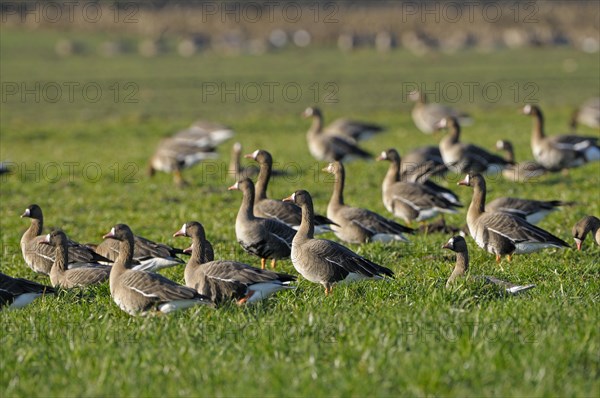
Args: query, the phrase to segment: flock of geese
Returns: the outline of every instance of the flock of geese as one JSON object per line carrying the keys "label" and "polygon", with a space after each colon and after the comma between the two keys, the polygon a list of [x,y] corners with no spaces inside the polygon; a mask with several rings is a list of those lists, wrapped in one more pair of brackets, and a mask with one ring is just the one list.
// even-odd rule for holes
{"label": "flock of geese", "polygon": [[[30,205],[21,216],[32,221],[20,240],[24,261],[33,271],[49,276],[52,287],[0,274],[0,303],[16,308],[24,306],[40,295],[53,293],[58,289],[80,288],[109,281],[111,297],[122,310],[132,315],[173,311],[197,305],[217,306],[230,302],[241,304],[257,302],[281,290],[293,289],[296,276],[274,271],[277,260],[290,258],[295,270],[310,282],[321,284],[328,296],[336,283],[368,279],[375,280],[394,277],[394,271],[358,254],[337,241],[315,238],[316,233],[331,232],[342,242],[356,244],[375,242],[408,242],[408,235],[418,232],[411,225],[445,213],[455,213],[463,206],[454,192],[433,182],[432,176],[442,176],[450,170],[464,174],[465,178],[457,184],[472,188],[472,199],[466,214],[467,231],[479,247],[494,255],[498,264],[505,255],[509,262],[513,255],[529,253],[548,248],[568,248],[567,242],[534,224],[559,207],[574,204],[558,201],[540,201],[505,197],[486,203],[486,174],[500,172],[512,181],[524,181],[544,173],[561,171],[600,160],[599,138],[575,135],[545,136],[543,114],[537,105],[526,105],[522,112],[534,119],[530,145],[536,162],[516,163],[510,142],[499,140],[497,148],[508,152],[506,157],[498,156],[478,146],[460,141],[460,125],[472,122],[468,115],[438,104],[428,104],[419,92],[409,96],[417,102],[412,114],[416,126],[426,134],[442,129],[448,130],[438,147],[421,147],[401,157],[394,147],[383,151],[376,160],[390,162],[382,183],[382,202],[393,218],[403,220],[408,226],[371,210],[350,206],[344,199],[346,176],[343,162],[353,157],[374,158],[359,146],[359,141],[384,131],[381,126],[341,119],[325,127],[319,108],[307,108],[302,115],[313,120],[307,135],[309,152],[318,160],[330,162],[322,171],[333,175],[334,183],[326,215],[315,214],[311,194],[305,190],[298,190],[283,200],[267,198],[267,188],[273,174],[282,172],[273,169],[273,156],[262,148],[244,156],[258,163],[258,168],[240,166],[241,146],[234,145],[232,169],[237,181],[228,190],[241,192],[242,198],[235,224],[236,237],[243,250],[260,259],[261,268],[234,260],[217,260],[202,223],[187,221],[173,236],[191,238],[191,246],[182,250],[135,235],[127,224],[117,224],[105,234],[103,242],[97,245],[76,243],[59,229],[43,235],[44,214],[38,205]],[[215,148],[234,134],[231,129],[214,123],[198,122],[189,128],[163,140],[150,160],[149,171],[172,172],[178,185],[186,184],[180,171],[198,162],[216,156]],[[447,282],[448,287],[468,273],[469,259],[465,238],[457,235],[449,239],[442,247],[456,252],[456,265]],[[600,219],[587,215],[573,227],[572,234],[579,251],[587,235],[591,233],[596,244],[600,245]],[[596,128],[600,126],[600,100],[591,100],[573,118]],[[185,285],[181,285],[157,273],[160,269],[184,264],[181,255],[190,255],[184,270]],[[513,294],[530,289],[535,285],[514,285],[491,276],[473,276]],[[442,233],[457,232],[443,222],[437,226]],[[249,177],[257,174],[256,185]],[[273,270],[266,269],[269,259]]]}

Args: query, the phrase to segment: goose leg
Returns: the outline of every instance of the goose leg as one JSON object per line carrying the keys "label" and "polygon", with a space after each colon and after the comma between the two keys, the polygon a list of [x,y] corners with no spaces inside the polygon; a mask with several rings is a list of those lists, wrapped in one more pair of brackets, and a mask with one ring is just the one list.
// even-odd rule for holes
{"label": "goose leg", "polygon": [[496,254],[496,263],[499,264],[500,264],[501,260],[501,256],[498,254]]}
{"label": "goose leg", "polygon": [[264,271],[266,263],[266,259],[265,258],[261,258],[261,269],[263,269]]}
{"label": "goose leg", "polygon": [[510,263],[512,261],[512,257],[513,255],[512,253],[507,255],[507,259]]}
{"label": "goose leg", "polygon": [[275,269],[276,265],[276,259],[272,259],[271,264],[271,268],[274,269]]}
{"label": "goose leg", "polygon": [[247,294],[242,298],[237,301],[237,305],[242,305],[246,303],[254,294],[255,292],[251,290],[249,290]]}

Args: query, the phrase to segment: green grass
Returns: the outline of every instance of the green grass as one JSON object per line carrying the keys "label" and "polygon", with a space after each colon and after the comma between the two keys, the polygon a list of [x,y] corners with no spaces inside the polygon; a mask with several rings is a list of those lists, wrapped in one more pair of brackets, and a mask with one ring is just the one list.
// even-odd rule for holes
{"label": "green grass", "polygon": [[[429,396],[594,396],[599,392],[599,249],[586,242],[585,251],[563,250],[518,256],[501,271],[490,256],[470,243],[473,273],[491,274],[517,282],[536,283],[536,288],[521,297],[505,297],[490,288],[471,283],[447,291],[443,285],[453,266],[453,255],[440,249],[448,235],[413,236],[411,245],[353,245],[352,249],[396,271],[396,280],[336,287],[332,297],[325,297],[322,288],[300,278],[296,291],[284,292],[256,306],[240,308],[233,305],[216,310],[202,308],[163,317],[133,318],[116,308],[106,285],[44,298],[21,311],[1,311],[0,386],[4,396],[127,396],[131,395],[274,396]],[[567,118],[575,105],[600,91],[599,58],[567,49],[538,49],[481,54],[474,52],[417,58],[401,50],[384,56],[367,50],[345,55],[327,49],[293,50],[257,57],[224,58],[210,53],[183,60],[173,54],[150,60],[131,55],[108,59],[92,54],[64,59],[55,57],[52,47],[61,34],[54,32],[26,32],[4,29],[0,37],[2,83],[97,82],[104,88],[133,81],[139,88],[138,103],[115,102],[107,90],[96,104],[80,99],[50,103],[12,95],[2,100],[0,159],[16,163],[15,173],[0,181],[0,270],[5,273],[49,283],[25,267],[18,242],[28,223],[18,217],[27,205],[37,202],[45,212],[47,228],[60,227],[79,242],[97,242],[115,223],[126,222],[138,234],[183,248],[189,242],[170,237],[186,221],[201,220],[219,258],[235,258],[256,265],[258,260],[243,253],[235,241],[234,222],[241,195],[225,190],[233,182],[223,173],[229,146],[222,147],[222,161],[187,171],[190,188],[175,189],[168,174],[149,180],[142,171],[159,138],[203,117],[233,126],[248,153],[259,147],[268,149],[279,164],[302,169],[301,176],[277,179],[270,185],[270,197],[281,198],[302,187],[313,194],[317,209],[324,213],[332,184],[307,152],[304,134],[309,124],[298,115],[316,100],[307,94],[295,103],[276,96],[272,103],[263,97],[255,103],[212,97],[202,100],[202,83],[297,83],[307,93],[312,84],[336,83],[338,103],[320,103],[328,119],[347,116],[383,123],[390,131],[364,145],[375,153],[393,145],[402,153],[418,145],[435,144],[440,136],[424,136],[413,127],[402,83],[466,82],[497,83],[504,89],[498,102],[487,101],[478,94],[472,102],[464,94],[456,104],[472,113],[477,124],[464,129],[464,139],[490,148],[499,137],[513,139],[519,160],[529,159],[530,120],[517,112],[523,101],[514,101],[512,84],[534,83],[539,89],[535,95],[546,115],[548,133],[565,132]],[[516,185],[497,179],[488,182],[490,198],[504,195],[578,201],[577,205],[551,215],[539,225],[570,242],[570,228],[583,214],[599,214],[600,167],[598,163],[571,171],[568,176],[550,175],[528,184]],[[346,202],[387,214],[380,200],[380,186],[387,164],[360,162],[347,165]],[[168,269],[163,274],[182,283],[182,269]],[[455,187],[465,204],[470,200],[471,190]],[[451,224],[464,224],[464,212],[446,219]],[[295,274],[290,261],[282,261],[280,269]],[[576,62],[576,71],[565,73],[564,62]],[[75,174],[68,174],[68,162],[74,162]],[[92,42],[101,38],[81,36]]]}

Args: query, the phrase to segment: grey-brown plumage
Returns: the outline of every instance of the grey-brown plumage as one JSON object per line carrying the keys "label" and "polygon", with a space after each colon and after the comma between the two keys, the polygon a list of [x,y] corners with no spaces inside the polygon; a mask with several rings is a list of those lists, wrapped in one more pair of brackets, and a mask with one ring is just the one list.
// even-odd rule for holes
{"label": "grey-brown plumage", "polygon": [[578,251],[582,249],[582,244],[589,232],[592,234],[593,241],[595,241],[596,245],[600,245],[600,219],[594,216],[589,215],[584,217],[577,222],[572,229],[572,234],[577,246]]}
{"label": "grey-brown plumage", "polygon": [[230,156],[229,174],[235,181],[239,181],[243,178],[249,178],[258,175],[259,168],[253,165],[251,166],[244,166],[241,164],[242,150],[242,146],[240,142],[235,142],[232,148]]}
{"label": "grey-brown plumage", "polygon": [[546,231],[529,223],[524,218],[505,212],[486,212],[485,206],[486,190],[485,179],[479,174],[468,174],[464,180],[457,184],[466,186],[473,187],[473,197],[467,213],[467,224],[471,235],[479,247],[495,255],[498,263],[503,255],[507,255],[510,261],[513,254],[528,253],[551,247],[558,248],[570,247],[567,243]]}
{"label": "grey-brown plumage", "polygon": [[[469,269],[469,259],[468,248],[465,239],[461,236],[454,236],[448,240],[448,242],[441,247],[445,249],[453,250],[456,254],[456,262],[455,267],[446,284],[447,289],[455,283],[466,276]],[[508,293],[513,294],[517,294],[535,287],[535,284],[523,285],[518,285],[490,276],[471,275],[471,278],[477,279],[481,279],[488,283],[498,286]]]}
{"label": "grey-brown plumage", "polygon": [[[43,230],[44,217],[41,208],[35,204],[31,204],[20,217],[26,217],[31,219],[31,224],[21,238],[20,244],[23,257],[27,265],[35,272],[49,275],[55,258],[54,253],[54,249],[47,245],[41,243],[45,237],[41,235]],[[99,263],[111,263],[111,260],[97,253],[88,247],[71,240],[68,240],[68,250],[69,268],[77,267],[80,264]]]}
{"label": "grey-brown plumage", "polygon": [[487,211],[491,212],[498,211],[503,211],[524,218],[531,224],[536,224],[552,212],[557,210],[562,206],[568,206],[573,205],[573,202],[566,202],[557,200],[547,201],[543,201],[509,197],[499,197],[487,203],[485,207]]}
{"label": "grey-brown plumage", "polygon": [[293,201],[302,208],[302,223],[293,241],[291,258],[295,269],[309,281],[321,284],[325,289],[326,296],[331,292],[334,284],[340,282],[348,282],[365,279],[380,279],[385,276],[393,278],[393,271],[377,264],[353,252],[339,243],[323,239],[314,239],[314,213],[311,195],[306,191],[300,189],[285,200]]}
{"label": "grey-brown plumage", "polygon": [[156,311],[167,313],[197,305],[213,305],[209,298],[199,294],[196,290],[176,283],[159,274],[131,269],[134,245],[134,234],[126,224],[117,224],[103,238],[108,239],[117,239],[120,243],[119,255],[112,267],[110,275],[110,289],[112,298],[121,309],[131,315],[145,315],[151,312]]}
{"label": "grey-brown plumage", "polygon": [[268,219],[255,216],[253,212],[255,192],[254,184],[251,180],[246,178],[237,182],[232,186],[228,190],[240,190],[243,194],[243,198],[236,219],[235,227],[237,240],[245,251],[258,257],[261,258],[261,268],[264,269],[266,259],[272,259],[272,267],[275,267],[275,263],[277,259],[283,259],[289,257],[291,252],[291,244],[296,231],[285,223],[272,219]]}
{"label": "grey-brown plumage", "polygon": [[21,278],[13,278],[0,272],[0,307],[7,306],[12,309],[16,309],[21,308],[27,305],[37,298],[45,294],[54,294],[55,290],[51,287]]}
{"label": "grey-brown plumage", "polygon": [[192,237],[191,256],[186,266],[184,274],[186,286],[196,289],[199,293],[208,297],[217,304],[234,300],[239,304],[257,302],[280,290],[294,288],[289,284],[296,279],[294,276],[256,268],[241,262],[225,260],[207,261],[202,261],[206,256],[207,240],[203,226],[197,222],[193,221],[184,224],[180,230],[173,235]]}
{"label": "grey-brown plumage", "polygon": [[327,209],[327,216],[337,225],[331,226],[336,236],[343,241],[350,243],[365,243],[373,241],[380,241],[384,242],[399,241],[406,242],[409,240],[403,235],[406,233],[413,233],[412,229],[404,226],[395,222],[367,209],[352,207],[345,204],[343,194],[345,179],[345,171],[341,162],[332,162],[323,170],[334,175],[334,182],[333,191]]}
{"label": "grey-brown plumage", "polygon": [[540,108],[535,105],[527,104],[523,109],[524,114],[533,117],[533,126],[531,136],[531,147],[533,155],[536,161],[549,171],[557,171],[580,166],[588,162],[600,160],[600,148],[598,145],[598,137],[589,137],[574,135],[564,135],[546,136],[544,129],[544,119]]}
{"label": "grey-brown plumage", "polygon": [[458,111],[450,107],[433,103],[427,103],[425,94],[418,91],[409,92],[409,99],[416,102],[411,112],[412,119],[419,130],[426,134],[430,134],[436,131],[438,122],[447,117],[453,117],[458,119],[462,125],[467,125],[472,123],[472,120],[468,114],[464,112]]}
{"label": "grey-brown plumage", "polygon": [[600,97],[593,97],[584,102],[573,114],[570,123],[571,128],[575,130],[579,124],[585,125],[591,128],[600,128]]}
{"label": "grey-brown plumage", "polygon": [[50,272],[50,278],[52,286],[67,289],[78,287],[85,287],[91,285],[98,284],[108,280],[111,270],[110,266],[95,264],[82,264],[76,268],[68,269],[68,239],[65,233],[60,230],[55,230],[45,236],[42,244],[51,246],[55,251],[54,262]]}
{"label": "grey-brown plumage", "polygon": [[[355,143],[368,139],[386,130],[381,126],[376,124],[351,120],[343,118],[337,119],[328,125],[324,127],[323,115],[321,110],[317,107],[307,108],[305,117],[311,116],[315,119],[319,119],[319,124],[321,127],[323,134],[327,135],[340,137]],[[308,110],[312,108],[312,112]]]}
{"label": "grey-brown plumage", "polygon": [[505,152],[505,160],[509,163],[502,169],[502,174],[505,179],[515,182],[526,182],[539,177],[545,174],[547,170],[543,166],[533,160],[517,163],[515,159],[513,144],[507,140],[498,140],[496,143],[496,149]]}
{"label": "grey-brown plumage", "polygon": [[401,173],[401,179],[405,181],[418,182],[425,176],[436,176],[440,177],[445,175],[448,170],[445,165],[438,146],[426,146],[416,148],[403,155],[400,173]]}

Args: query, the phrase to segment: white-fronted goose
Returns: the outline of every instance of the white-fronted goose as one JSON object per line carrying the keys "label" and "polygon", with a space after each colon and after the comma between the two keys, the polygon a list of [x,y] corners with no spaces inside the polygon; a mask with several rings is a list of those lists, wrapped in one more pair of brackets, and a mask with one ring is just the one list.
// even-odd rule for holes
{"label": "white-fronted goose", "polygon": [[260,170],[254,166],[241,166],[242,147],[241,143],[237,142],[232,146],[229,168],[229,175],[232,176],[235,181],[239,181],[243,178],[248,178],[256,176]]}
{"label": "white-fronted goose", "polygon": [[472,123],[472,120],[468,114],[463,112],[458,111],[450,107],[433,103],[427,103],[425,94],[418,91],[409,92],[409,99],[416,102],[416,103],[411,112],[412,119],[419,130],[424,133],[430,134],[437,130],[437,125],[443,118],[453,117],[458,119],[462,125],[468,125]]}
{"label": "white-fronted goose", "polygon": [[[469,268],[469,259],[468,248],[465,239],[461,236],[454,236],[448,240],[448,242],[441,247],[445,249],[453,250],[456,254],[456,263],[453,271],[446,284],[447,288],[451,287],[458,279],[466,276]],[[516,285],[506,281],[501,280],[495,277],[489,276],[471,275],[471,278],[481,279],[488,283],[498,286],[508,293],[513,294],[519,294],[536,286],[534,284],[524,285]]]}
{"label": "white-fronted goose", "polygon": [[191,256],[186,266],[184,274],[186,286],[196,289],[199,293],[208,297],[217,304],[235,300],[238,304],[259,302],[277,291],[295,288],[289,284],[297,278],[294,276],[256,268],[241,262],[225,260],[203,261],[206,256],[206,239],[204,227],[198,222],[193,221],[185,224],[173,235],[192,237]]}
{"label": "white-fronted goose", "polygon": [[491,153],[482,148],[472,144],[464,143],[460,141],[460,126],[456,118],[444,118],[439,122],[439,127],[448,129],[448,133],[441,139],[439,146],[440,152],[447,168],[458,173],[473,172],[497,172],[501,170],[509,164],[505,159],[497,155]]}
{"label": "white-fronted goose", "polygon": [[573,113],[570,124],[573,130],[576,129],[578,124],[582,124],[592,128],[600,128],[600,97],[595,97],[589,99],[581,105],[581,107]]}
{"label": "white-fronted goose", "polygon": [[293,202],[302,208],[302,223],[293,240],[291,257],[294,267],[303,277],[312,282],[321,284],[325,289],[325,295],[331,294],[334,283],[343,282],[350,282],[365,279],[381,279],[385,276],[393,278],[393,271],[377,264],[355,253],[339,243],[323,239],[314,239],[314,215],[312,199],[308,191],[300,190],[285,199]]}
{"label": "white-fronted goose", "polygon": [[[267,189],[272,173],[272,166],[273,162],[271,154],[264,150],[257,150],[250,154],[244,156],[251,159],[259,163],[260,170],[255,188],[254,212],[255,216],[265,218],[278,220],[296,229],[301,224],[301,209],[293,203],[267,198]],[[333,221],[321,215],[315,215],[316,233],[323,233],[332,230],[329,226]]]}
{"label": "white-fronted goose", "polygon": [[504,212],[485,212],[486,186],[484,178],[479,174],[467,174],[464,180],[459,182],[458,185],[473,187],[473,197],[467,213],[467,223],[470,234],[478,246],[491,253],[496,255],[496,261],[500,262],[502,256],[507,255],[510,262],[513,254],[529,253],[551,247],[558,248],[570,247],[567,243],[546,231],[527,222],[524,218]]}
{"label": "white-fronted goose", "polygon": [[366,209],[353,207],[349,206],[344,203],[343,193],[345,181],[345,171],[341,162],[332,162],[328,166],[322,170],[334,175],[334,180],[333,191],[327,209],[327,216],[337,225],[332,225],[332,229],[337,237],[343,241],[349,243],[365,243],[373,241],[389,242],[394,241],[398,241],[407,242],[408,240],[403,233],[414,233],[413,229],[403,226],[376,213]]}
{"label": "white-fronted goose", "polygon": [[292,240],[296,232],[293,228],[282,222],[272,219],[268,219],[255,216],[253,212],[255,192],[254,184],[251,180],[246,178],[237,182],[232,186],[227,189],[232,190],[241,190],[243,194],[243,198],[237,215],[235,227],[237,240],[245,251],[258,257],[261,258],[261,268],[265,269],[265,263],[267,259],[273,259],[271,264],[274,269],[277,260],[290,257]]}
{"label": "white-fronted goose", "polygon": [[533,125],[531,137],[531,147],[535,160],[545,168],[551,171],[557,171],[580,166],[588,162],[600,160],[600,148],[598,145],[598,137],[587,137],[575,135],[565,135],[545,136],[543,115],[540,108],[535,105],[527,104],[523,109],[523,113],[533,117]]}
{"label": "white-fronted goose", "polygon": [[387,160],[391,162],[382,185],[382,197],[384,205],[394,216],[402,218],[408,223],[414,220],[419,221],[423,221],[433,217],[440,213],[456,213],[456,207],[461,206],[451,202],[442,195],[421,184],[401,181],[400,177],[401,157],[395,149],[389,149],[381,153],[377,160]]}
{"label": "white-fronted goose", "polygon": [[591,233],[596,244],[600,246],[600,219],[594,216],[585,216],[577,222],[574,226],[572,230],[572,234],[577,246],[578,251],[582,249],[582,244],[586,237],[588,233]]}
{"label": "white-fronted goose", "polygon": [[345,159],[350,159],[354,157],[362,158],[366,159],[371,158],[370,154],[356,145],[355,141],[349,138],[342,136],[330,134],[326,134],[323,130],[323,125],[322,114],[318,108],[308,107],[302,115],[306,118],[312,117],[313,121],[311,126],[307,133],[307,140],[310,153],[316,159],[320,161],[326,161],[330,162]]}
{"label": "white-fronted goose", "polygon": [[30,303],[37,298],[45,294],[53,294],[56,292],[52,287],[43,285],[35,282],[24,279],[11,277],[0,272],[0,307],[7,306],[11,309],[15,309],[22,308]]}
{"label": "white-fronted goose", "polygon": [[496,149],[505,152],[505,159],[508,163],[502,171],[502,174],[505,179],[515,182],[526,182],[541,176],[546,173],[546,169],[538,163],[534,161],[528,161],[517,163],[515,159],[513,146],[511,142],[506,140],[498,140],[496,143]]}
{"label": "white-fronted goose", "polygon": [[[54,249],[47,245],[40,243],[46,238],[42,234],[44,220],[41,208],[35,204],[31,204],[20,217],[26,217],[31,219],[31,224],[22,237],[20,243],[23,257],[27,265],[35,272],[49,275],[55,258],[54,253]],[[81,263],[85,264],[94,263],[110,263],[112,261],[105,257],[98,254],[88,247],[73,241],[69,239],[68,248],[69,268],[74,267]]]}
{"label": "white-fronted goose", "polygon": [[78,287],[85,287],[91,285],[98,284],[108,280],[111,270],[110,266],[94,264],[83,264],[77,268],[67,269],[68,259],[68,239],[62,230],[55,230],[45,236],[41,243],[53,247],[55,251],[55,259],[50,272],[50,278],[52,286],[67,289]]}
{"label": "white-fronted goose", "polygon": [[112,267],[110,274],[110,289],[112,298],[121,309],[131,315],[145,315],[153,311],[167,313],[197,305],[213,305],[210,299],[200,294],[194,289],[180,285],[158,274],[130,269],[132,263],[134,247],[134,234],[126,224],[118,224],[113,227],[110,232],[104,235],[104,239],[115,239],[120,241],[119,255]]}
{"label": "white-fronted goose", "polygon": [[305,112],[305,116],[308,117],[312,116],[314,119],[318,119],[319,125],[324,135],[339,136],[355,143],[359,141],[368,139],[386,130],[381,126],[376,124],[350,120],[343,118],[337,119],[328,125],[324,127],[324,120],[322,112],[318,107],[310,107]]}
{"label": "white-fronted goose", "polygon": [[526,219],[530,224],[536,224],[544,218],[550,213],[557,210],[562,206],[568,206],[573,205],[573,202],[566,202],[557,200],[547,201],[542,201],[525,199],[510,197],[499,197],[486,204],[486,211],[494,212],[495,211],[500,211],[507,212]]}

